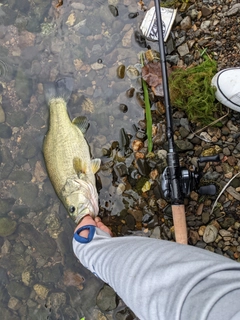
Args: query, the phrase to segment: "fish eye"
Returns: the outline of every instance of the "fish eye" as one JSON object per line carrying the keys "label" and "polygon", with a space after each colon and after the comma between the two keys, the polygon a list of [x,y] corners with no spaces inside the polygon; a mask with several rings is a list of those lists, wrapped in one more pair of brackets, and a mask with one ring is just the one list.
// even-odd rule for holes
{"label": "fish eye", "polygon": [[75,207],[73,206],[69,206],[69,209],[68,209],[70,213],[74,213],[75,209]]}

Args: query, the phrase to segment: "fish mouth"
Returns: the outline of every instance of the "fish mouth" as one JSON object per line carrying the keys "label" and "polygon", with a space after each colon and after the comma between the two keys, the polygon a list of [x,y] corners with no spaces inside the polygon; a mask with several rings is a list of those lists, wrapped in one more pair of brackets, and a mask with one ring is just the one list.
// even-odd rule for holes
{"label": "fish mouth", "polygon": [[[94,218],[98,215],[99,210],[98,203],[98,194],[95,186],[90,183],[91,182],[86,182],[82,180],[75,180],[81,187],[82,192],[84,195],[85,200],[78,204],[75,217],[75,222],[78,223],[85,216],[89,214]],[[80,191],[78,190],[73,193],[76,194]]]}

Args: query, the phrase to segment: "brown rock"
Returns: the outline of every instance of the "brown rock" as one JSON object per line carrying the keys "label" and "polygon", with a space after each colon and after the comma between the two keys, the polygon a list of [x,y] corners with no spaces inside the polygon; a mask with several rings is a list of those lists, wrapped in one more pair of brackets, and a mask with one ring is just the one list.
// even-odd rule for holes
{"label": "brown rock", "polygon": [[202,6],[201,10],[202,14],[203,17],[207,17],[208,16],[212,13],[212,9],[206,6]]}
{"label": "brown rock", "polygon": [[192,22],[190,16],[187,16],[181,21],[180,26],[182,30],[187,30],[191,28],[192,26]]}

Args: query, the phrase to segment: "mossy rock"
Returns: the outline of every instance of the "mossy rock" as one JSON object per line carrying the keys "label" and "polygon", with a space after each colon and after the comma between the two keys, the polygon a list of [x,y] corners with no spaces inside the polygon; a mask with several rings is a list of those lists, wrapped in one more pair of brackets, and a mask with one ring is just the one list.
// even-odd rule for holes
{"label": "mossy rock", "polygon": [[16,221],[14,221],[9,218],[0,218],[0,236],[5,237],[10,235],[14,233],[16,229],[17,223],[16,225]]}

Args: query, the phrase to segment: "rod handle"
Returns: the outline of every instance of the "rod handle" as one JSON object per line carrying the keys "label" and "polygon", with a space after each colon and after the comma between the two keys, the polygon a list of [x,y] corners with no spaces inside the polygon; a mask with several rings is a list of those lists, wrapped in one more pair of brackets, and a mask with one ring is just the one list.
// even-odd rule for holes
{"label": "rod handle", "polygon": [[172,205],[172,213],[174,226],[175,236],[176,242],[182,244],[188,244],[187,228],[186,224],[185,207],[184,205]]}

